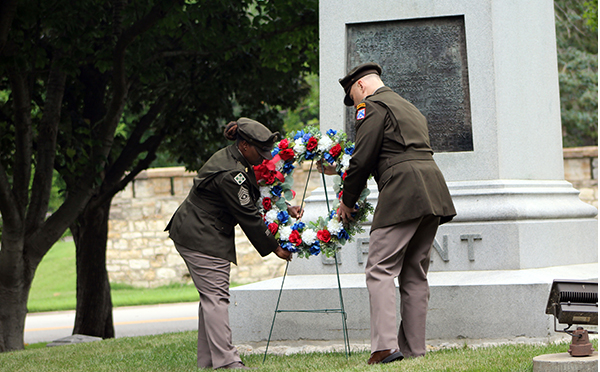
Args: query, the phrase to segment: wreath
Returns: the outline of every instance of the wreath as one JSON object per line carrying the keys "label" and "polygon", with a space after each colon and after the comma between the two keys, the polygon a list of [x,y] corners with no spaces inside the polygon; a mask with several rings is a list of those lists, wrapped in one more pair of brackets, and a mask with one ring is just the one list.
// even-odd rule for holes
{"label": "wreath", "polygon": [[[342,194],[343,184],[355,144],[348,141],[345,133],[329,129],[324,136],[315,126],[307,129],[296,132],[277,143],[272,152],[274,158],[254,167],[255,172],[261,195],[257,205],[268,228],[278,241],[281,247],[306,258],[321,253],[331,258],[346,242],[351,241],[355,235],[364,231],[362,225],[373,211],[373,206],[366,200],[370,192],[366,186],[355,206],[354,221],[344,224],[338,220],[337,210]],[[334,178],[334,189],[337,198],[327,216],[321,216],[315,221],[306,223],[299,221],[293,222],[287,211],[287,203],[295,197],[296,193],[292,190],[294,163],[301,165],[306,160],[325,162],[336,165],[337,174]]]}

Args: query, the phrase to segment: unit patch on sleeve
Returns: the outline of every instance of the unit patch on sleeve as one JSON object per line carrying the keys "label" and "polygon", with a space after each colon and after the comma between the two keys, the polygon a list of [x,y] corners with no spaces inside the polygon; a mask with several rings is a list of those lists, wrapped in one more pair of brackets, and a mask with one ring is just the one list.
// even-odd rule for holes
{"label": "unit patch on sleeve", "polygon": [[359,109],[358,109],[356,113],[356,120],[361,120],[365,118],[366,114],[366,108],[364,107]]}
{"label": "unit patch on sleeve", "polygon": [[241,172],[234,177],[234,179],[238,185],[241,185],[246,179],[246,178]]}
{"label": "unit patch on sleeve", "polygon": [[245,206],[251,203],[249,192],[247,188],[243,186],[241,186],[239,190],[238,195],[239,201],[242,206]]}

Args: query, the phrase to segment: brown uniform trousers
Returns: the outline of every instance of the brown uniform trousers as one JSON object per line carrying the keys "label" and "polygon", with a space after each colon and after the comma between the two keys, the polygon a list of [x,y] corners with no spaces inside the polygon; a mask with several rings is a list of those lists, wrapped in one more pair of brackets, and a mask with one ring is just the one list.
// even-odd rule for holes
{"label": "brown uniform trousers", "polygon": [[[370,300],[371,326],[371,352],[382,350],[399,348],[405,357],[423,356],[426,352],[425,337],[426,318],[429,295],[429,288],[427,279],[432,243],[439,224],[439,217],[429,215],[387,227],[379,228],[371,233],[369,251],[366,269],[366,279]],[[400,314],[402,319],[398,332],[396,333],[396,288],[394,277],[398,277],[401,300]]]}
{"label": "brown uniform trousers", "polygon": [[229,295],[230,262],[224,259],[204,254],[196,250],[192,250],[175,243],[176,248],[186,263],[190,274],[200,296],[198,319],[198,331],[197,362],[199,368],[217,368],[241,361],[238,351],[232,343],[232,335],[229,320],[228,310],[230,294]]}

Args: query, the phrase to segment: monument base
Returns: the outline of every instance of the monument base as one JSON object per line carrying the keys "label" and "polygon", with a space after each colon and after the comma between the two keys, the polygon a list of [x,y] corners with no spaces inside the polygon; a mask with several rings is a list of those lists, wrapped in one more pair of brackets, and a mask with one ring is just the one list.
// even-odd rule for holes
{"label": "monument base", "polygon": [[[554,332],[553,318],[544,313],[552,281],[556,279],[574,279],[581,280],[598,279],[598,263],[532,269],[438,272],[429,272],[430,298],[427,322],[427,339],[491,339],[520,337],[543,338],[552,336]],[[267,341],[281,285],[282,278],[276,278],[231,289],[230,320],[234,343]],[[288,275],[286,279],[279,306],[279,310],[308,310],[340,307],[336,275]],[[278,313],[271,340],[336,340],[343,339],[341,314],[291,313]],[[370,340],[370,321],[369,300],[364,274],[341,274],[340,278],[347,319],[350,340]]]}

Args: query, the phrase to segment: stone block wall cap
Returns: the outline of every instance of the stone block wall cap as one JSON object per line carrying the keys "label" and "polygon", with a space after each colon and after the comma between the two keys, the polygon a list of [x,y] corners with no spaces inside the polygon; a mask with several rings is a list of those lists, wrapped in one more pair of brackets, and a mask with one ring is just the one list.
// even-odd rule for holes
{"label": "stone block wall cap", "polygon": [[186,171],[185,167],[164,167],[162,168],[153,168],[142,171],[134,178],[137,179],[163,178],[179,177],[194,177],[198,172],[192,172]]}
{"label": "stone block wall cap", "polygon": [[598,157],[598,146],[587,146],[585,147],[563,148],[563,155],[565,159],[575,158]]}

